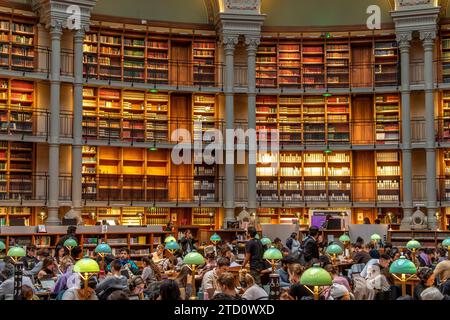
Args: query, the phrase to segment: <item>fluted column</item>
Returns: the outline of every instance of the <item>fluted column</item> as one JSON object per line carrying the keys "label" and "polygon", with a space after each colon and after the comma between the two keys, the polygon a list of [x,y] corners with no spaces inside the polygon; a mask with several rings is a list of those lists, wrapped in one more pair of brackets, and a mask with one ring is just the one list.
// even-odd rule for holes
{"label": "fluted column", "polygon": [[424,73],[425,95],[426,144],[426,167],[427,211],[427,219],[429,228],[433,230],[437,229],[437,220],[435,215],[437,208],[436,174],[436,160],[435,137],[435,116],[434,97],[433,86],[434,82],[433,73],[433,54],[436,35],[436,30],[431,30],[429,31],[424,31],[420,33],[420,39],[422,40],[424,49]]}
{"label": "fluted column", "polygon": [[256,212],[257,204],[257,190],[256,186],[257,182],[256,175],[256,155],[257,151],[256,130],[256,54],[260,41],[260,37],[252,36],[245,36],[245,42],[247,49],[247,74],[248,92],[247,96],[248,112],[248,125],[249,133],[248,156],[248,212],[251,214]]}
{"label": "fluted column", "polygon": [[234,135],[230,136],[234,130],[234,57],[235,47],[238,42],[238,35],[223,35],[222,40],[223,48],[224,46],[226,75],[224,92],[225,94],[225,114],[226,130],[225,145],[226,149],[225,158],[225,199],[224,203],[225,213],[224,226],[226,227],[228,221],[235,221],[234,210],[235,210],[234,193],[235,185],[234,156]]}
{"label": "fluted column", "polygon": [[83,118],[82,114],[83,92],[83,87],[82,83],[83,75],[83,42],[85,33],[84,29],[74,31],[74,93],[73,116],[73,135],[72,158],[72,197],[73,211],[81,218],[82,202],[82,122]]}
{"label": "fluted column", "polygon": [[410,66],[410,42],[412,38],[411,32],[402,32],[397,34],[397,42],[398,42],[401,54],[401,81],[402,111],[401,109],[402,116],[401,120],[402,134],[402,168],[403,214],[403,218],[401,224],[401,229],[410,229],[411,217],[413,208],[412,193],[412,164],[411,141],[411,121],[410,74],[409,70]]}
{"label": "fluted column", "polygon": [[60,147],[59,143],[60,127],[60,75],[61,63],[60,59],[61,55],[61,50],[62,26],[57,23],[51,27],[50,33],[51,37],[51,48],[52,48],[50,65],[51,71],[51,76],[50,80],[51,86],[50,124],[49,145],[49,184],[48,188],[49,192],[48,199],[48,217],[46,221],[47,225],[57,225],[61,223],[58,216],[59,210],[59,155]]}

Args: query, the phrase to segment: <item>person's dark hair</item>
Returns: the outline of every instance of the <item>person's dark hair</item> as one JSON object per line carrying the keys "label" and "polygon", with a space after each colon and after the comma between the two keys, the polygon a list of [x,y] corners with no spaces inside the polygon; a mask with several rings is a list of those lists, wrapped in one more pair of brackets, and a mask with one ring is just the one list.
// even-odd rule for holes
{"label": "person's dark hair", "polygon": [[160,281],[161,281],[162,275],[161,277],[161,272],[159,268],[154,262],[151,257],[144,257],[143,259],[143,263],[147,266],[149,266],[153,271],[157,280]]}
{"label": "person's dark hair", "polygon": [[354,246],[354,248],[362,249],[362,245],[359,243],[355,243]]}
{"label": "person's dark hair", "polygon": [[138,285],[145,284],[145,282],[141,276],[133,276],[129,284],[129,287],[130,291],[133,291]]}
{"label": "person's dark hair", "polygon": [[358,236],[356,240],[356,243],[364,244],[364,239],[363,238]]}
{"label": "person's dark hair", "polygon": [[46,257],[43,261],[43,262],[41,270],[44,270],[54,263],[54,262],[53,258],[49,257]]}
{"label": "person's dark hair", "polygon": [[257,236],[257,232],[256,228],[252,227],[249,227],[247,231],[250,236],[250,237],[255,238],[256,234]]}
{"label": "person's dark hair", "polygon": [[441,257],[445,257],[446,255],[446,250],[444,248],[440,247],[436,249],[436,253],[440,255]]}
{"label": "person's dark hair", "polygon": [[283,252],[288,252],[289,254],[290,250],[288,248],[284,247],[280,250]]}
{"label": "person's dark hair", "polygon": [[162,300],[166,300],[173,301],[180,300],[180,296],[181,296],[179,287],[176,281],[172,280],[164,280],[160,287],[160,299]]}
{"label": "person's dark hair", "polygon": [[121,248],[119,252],[119,253],[126,252],[128,254],[130,254],[130,250],[129,249],[124,247],[125,248]]}
{"label": "person's dark hair", "polygon": [[122,267],[122,266],[119,259],[116,259],[111,262],[110,267],[111,271],[120,271]]}
{"label": "person's dark hair", "polygon": [[319,229],[315,226],[313,226],[309,228],[309,235],[313,237],[317,235],[319,231]]}
{"label": "person's dark hair", "polygon": [[337,274],[337,271],[335,267],[331,264],[327,264],[324,269],[329,273],[333,275]]}
{"label": "person's dark hair", "polygon": [[108,296],[107,300],[129,300],[128,294],[126,293],[122,290],[115,290]]}
{"label": "person's dark hair", "polygon": [[218,284],[219,284],[227,288],[232,290],[236,288],[236,281],[235,277],[232,273],[228,272],[224,272],[219,276],[217,280]]}
{"label": "person's dark hair", "polygon": [[391,259],[390,255],[389,255],[385,253],[384,253],[380,255],[380,259],[389,260]]}
{"label": "person's dark hair", "polygon": [[298,233],[294,232],[293,233],[292,232],[290,236],[293,240],[297,235],[297,234]]}
{"label": "person's dark hair", "polygon": [[377,224],[381,224],[381,220],[379,219],[375,219],[374,223]]}
{"label": "person's dark hair", "polygon": [[36,251],[37,249],[38,248],[34,245],[30,245],[26,247],[26,250],[27,252],[32,251]]}
{"label": "person's dark hair", "polygon": [[364,224],[371,224],[370,219],[368,217],[364,217]]}
{"label": "person's dark hair", "polygon": [[71,252],[71,256],[73,259],[77,260],[81,253],[83,252],[81,246],[77,246],[73,248],[72,248]]}
{"label": "person's dark hair", "polygon": [[217,267],[221,267],[225,266],[229,267],[230,265],[230,259],[226,257],[220,257],[217,261]]}
{"label": "person's dark hair", "polygon": [[274,244],[275,243],[281,242],[281,239],[278,237],[277,236],[274,240]]}
{"label": "person's dark hair", "polygon": [[430,248],[425,248],[424,252],[427,254],[433,254],[434,253],[434,249]]}
{"label": "person's dark hair", "polygon": [[22,285],[22,296],[23,300],[32,300],[34,295],[33,292],[32,288],[26,285]]}
{"label": "person's dark hair", "polygon": [[67,229],[67,234],[75,234],[77,229],[77,227],[75,226],[69,226]]}

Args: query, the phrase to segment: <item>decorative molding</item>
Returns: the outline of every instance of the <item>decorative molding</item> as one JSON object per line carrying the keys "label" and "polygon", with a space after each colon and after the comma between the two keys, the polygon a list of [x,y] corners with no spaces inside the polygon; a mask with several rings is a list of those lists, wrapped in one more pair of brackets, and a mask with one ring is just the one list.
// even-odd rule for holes
{"label": "decorative molding", "polygon": [[225,9],[232,10],[251,10],[256,11],[256,9],[259,13],[261,2],[260,0],[225,0]]}
{"label": "decorative molding", "polygon": [[[96,4],[98,0],[32,0],[32,8],[37,13],[40,18],[40,22],[47,28],[51,28],[56,24],[61,24],[62,28],[68,28],[66,29],[76,30],[80,29],[89,30],[92,9]],[[69,8],[74,5],[78,6],[80,10],[79,26],[75,28],[71,25],[68,24],[73,13],[70,13]]]}
{"label": "decorative molding", "polygon": [[235,47],[239,42],[239,36],[234,34],[223,34],[221,38],[221,42],[224,47],[225,51],[231,51],[235,49]]}
{"label": "decorative molding", "polygon": [[424,43],[427,42],[431,42],[433,45],[435,40],[437,35],[436,34],[436,30],[423,30],[425,31],[420,31],[420,40],[424,41]]}
{"label": "decorative molding", "polygon": [[412,39],[412,32],[401,32],[396,34],[396,39],[400,48],[405,47],[409,47]]}
{"label": "decorative molding", "polygon": [[245,44],[247,48],[248,51],[256,51],[260,43],[260,37],[258,36],[252,36],[246,35],[245,38]]}

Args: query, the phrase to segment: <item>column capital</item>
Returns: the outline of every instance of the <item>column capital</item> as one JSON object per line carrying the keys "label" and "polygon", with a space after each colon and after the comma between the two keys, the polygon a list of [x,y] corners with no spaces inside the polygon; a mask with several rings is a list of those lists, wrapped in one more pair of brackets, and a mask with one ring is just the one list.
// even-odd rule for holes
{"label": "column capital", "polygon": [[221,42],[224,47],[225,51],[233,51],[235,50],[235,46],[237,45],[239,41],[239,37],[238,35],[226,34],[227,35],[222,35],[221,40]]}
{"label": "column capital", "polygon": [[258,47],[260,43],[260,36],[256,36],[246,35],[245,38],[245,44],[247,48],[247,51],[252,52],[250,51],[254,51],[256,52]]}
{"label": "column capital", "polygon": [[408,48],[410,47],[410,43],[412,39],[412,32],[410,31],[401,31],[403,32],[398,32],[396,35],[396,39],[400,48]]}
{"label": "column capital", "polygon": [[420,31],[420,40],[423,41],[423,45],[426,46],[434,46],[434,42],[436,38],[436,30],[423,30],[425,31]]}
{"label": "column capital", "polygon": [[52,37],[61,37],[63,33],[63,25],[61,21],[57,20],[53,20],[51,23],[50,28],[50,33]]}

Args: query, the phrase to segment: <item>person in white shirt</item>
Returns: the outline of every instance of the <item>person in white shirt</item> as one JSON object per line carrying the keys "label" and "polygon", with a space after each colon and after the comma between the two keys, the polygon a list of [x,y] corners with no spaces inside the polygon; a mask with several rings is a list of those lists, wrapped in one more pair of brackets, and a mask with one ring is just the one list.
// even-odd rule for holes
{"label": "person in white shirt", "polygon": [[378,264],[382,267],[385,268],[389,267],[391,261],[391,257],[387,254],[382,254],[380,257],[380,259],[373,259],[369,260],[364,268],[361,272],[360,274],[362,277],[367,279],[368,277],[368,268],[373,265]]}
{"label": "person in white shirt", "polygon": [[227,257],[222,257],[217,260],[217,266],[212,270],[205,273],[202,280],[201,290],[208,293],[208,296],[211,298],[216,294],[221,292],[217,282],[218,277],[224,272],[226,272],[230,265],[230,261]]}
{"label": "person in white shirt", "polygon": [[[1,283],[0,288],[0,300],[3,299],[12,299],[14,294],[14,276],[13,278],[14,269],[13,265],[8,263],[9,264],[6,264],[3,271],[4,275],[6,275],[7,278],[8,279]],[[25,285],[31,288],[32,288],[33,292],[35,292],[35,288],[30,278],[26,276],[22,276],[22,285]]]}
{"label": "person in white shirt", "polygon": [[252,276],[248,273],[242,273],[240,276],[240,281],[241,285],[244,290],[244,292],[241,297],[245,300],[268,300],[268,295],[266,291],[262,288],[256,284]]}

